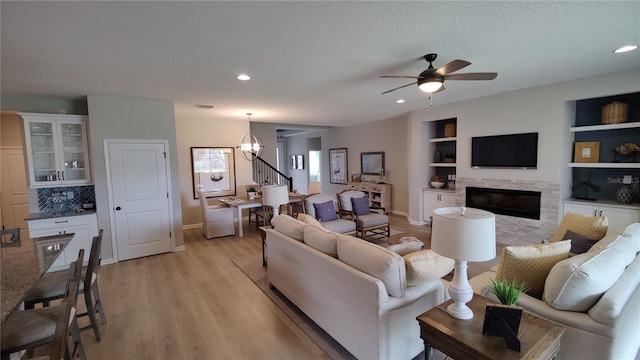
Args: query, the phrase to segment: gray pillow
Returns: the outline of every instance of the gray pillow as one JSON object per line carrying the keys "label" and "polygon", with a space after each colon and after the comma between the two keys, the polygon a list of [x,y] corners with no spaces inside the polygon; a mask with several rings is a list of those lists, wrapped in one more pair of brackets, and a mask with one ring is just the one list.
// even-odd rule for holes
{"label": "gray pillow", "polygon": [[588,238],[588,237],[577,233],[570,230],[567,230],[563,236],[563,240],[571,240],[571,246],[570,253],[575,254],[579,254],[587,252],[598,240]]}

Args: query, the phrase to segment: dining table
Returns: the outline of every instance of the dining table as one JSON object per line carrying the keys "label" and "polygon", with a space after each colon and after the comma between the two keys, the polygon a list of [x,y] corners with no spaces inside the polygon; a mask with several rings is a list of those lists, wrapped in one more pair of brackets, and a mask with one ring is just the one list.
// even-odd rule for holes
{"label": "dining table", "polygon": [[18,311],[26,295],[33,286],[48,270],[76,234],[72,233],[65,233],[58,235],[32,238],[24,236],[19,247],[2,247],[0,251],[1,305],[0,304],[1,316],[0,324],[4,323],[6,319],[12,311]]}
{"label": "dining table", "polygon": [[[242,214],[243,209],[247,209],[251,208],[262,207],[262,199],[259,197],[252,199],[241,197],[229,197],[217,199],[218,201],[228,206],[236,209],[236,216],[238,220],[238,226],[237,237],[243,237]],[[298,202],[302,202],[303,198],[308,195],[305,194],[289,192],[289,203],[287,204],[290,210],[292,204]]]}

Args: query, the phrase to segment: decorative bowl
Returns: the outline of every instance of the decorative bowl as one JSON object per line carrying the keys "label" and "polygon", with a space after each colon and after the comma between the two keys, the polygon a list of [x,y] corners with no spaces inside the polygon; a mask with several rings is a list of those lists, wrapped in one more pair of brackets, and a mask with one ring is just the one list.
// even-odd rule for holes
{"label": "decorative bowl", "polygon": [[441,181],[433,181],[430,183],[432,187],[437,188],[441,188],[443,187],[445,183]]}

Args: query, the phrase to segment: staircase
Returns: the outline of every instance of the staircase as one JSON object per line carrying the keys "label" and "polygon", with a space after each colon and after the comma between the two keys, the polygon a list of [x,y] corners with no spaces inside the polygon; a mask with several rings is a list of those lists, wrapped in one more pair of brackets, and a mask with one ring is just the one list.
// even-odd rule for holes
{"label": "staircase", "polygon": [[286,185],[291,192],[293,188],[292,177],[288,177],[284,174],[279,171],[274,167],[259,156],[254,155],[252,163],[253,177],[254,182],[258,184],[265,185]]}

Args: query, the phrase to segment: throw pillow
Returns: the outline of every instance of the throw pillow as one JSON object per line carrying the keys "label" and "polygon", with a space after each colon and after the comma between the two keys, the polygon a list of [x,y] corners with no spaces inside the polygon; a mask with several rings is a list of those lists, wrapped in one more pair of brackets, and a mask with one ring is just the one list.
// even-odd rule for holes
{"label": "throw pillow", "polygon": [[430,281],[439,279],[453,271],[455,260],[441,256],[430,250],[420,250],[403,256],[405,262],[406,268],[407,286],[411,286]]}
{"label": "throw pillow", "polygon": [[591,216],[568,212],[564,216],[550,241],[555,242],[561,240],[568,229],[574,232],[585,236],[590,239],[599,240],[603,238],[606,234],[608,229],[608,220],[606,216],[601,217]]}
{"label": "throw pillow", "polygon": [[352,207],[355,214],[358,215],[366,215],[370,213],[369,200],[367,197],[360,197],[358,198],[351,198]]}
{"label": "throw pillow", "polygon": [[563,240],[571,240],[571,245],[570,254],[580,254],[588,251],[598,240],[591,239],[583,235],[574,232],[570,230],[567,230],[563,237]]}
{"label": "throw pillow", "polygon": [[496,279],[506,279],[510,281],[524,282],[527,289],[525,293],[539,299],[542,297],[546,278],[553,266],[558,262],[567,258],[571,245],[570,239],[553,243],[528,246],[507,246],[503,249],[496,275]]}
{"label": "throw pillow", "polygon": [[312,216],[308,214],[303,213],[299,213],[297,219],[298,217],[298,220],[302,221],[308,225],[312,225],[318,227],[322,227],[321,223],[315,218]]}
{"label": "throw pillow", "polygon": [[335,209],[334,201],[330,200],[324,203],[315,203],[313,204],[315,211],[317,219],[321,222],[325,222],[335,220],[337,219],[337,215]]}

